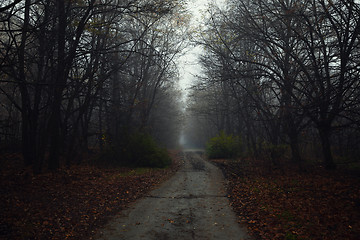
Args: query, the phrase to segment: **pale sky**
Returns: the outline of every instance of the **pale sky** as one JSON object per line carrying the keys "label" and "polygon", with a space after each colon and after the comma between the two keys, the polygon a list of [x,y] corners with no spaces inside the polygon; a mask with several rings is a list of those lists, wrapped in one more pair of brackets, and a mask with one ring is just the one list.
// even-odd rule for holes
{"label": "pale sky", "polygon": [[[186,89],[192,85],[193,81],[197,75],[201,74],[201,67],[198,61],[198,57],[202,51],[201,47],[191,47],[185,51],[186,53],[178,60],[178,64],[180,75],[180,80],[179,84],[182,89],[186,95]],[[209,3],[215,2],[218,4],[222,4],[226,0],[188,0],[188,9],[192,14],[191,25],[195,27],[199,25],[202,20],[202,17],[208,7]]]}

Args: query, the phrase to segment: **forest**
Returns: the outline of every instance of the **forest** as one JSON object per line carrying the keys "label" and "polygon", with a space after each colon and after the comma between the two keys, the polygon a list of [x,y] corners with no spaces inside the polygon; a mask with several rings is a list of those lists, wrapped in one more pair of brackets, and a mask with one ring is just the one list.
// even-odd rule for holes
{"label": "forest", "polygon": [[[358,0],[228,0],[220,5],[211,0],[202,15],[200,25],[194,24],[190,9],[192,0],[2,0],[0,4],[0,165],[0,239],[92,239],[97,229],[103,226],[108,216],[113,216],[175,174],[185,162],[182,149],[191,148],[206,149],[205,158],[220,167],[227,180],[227,196],[239,222],[246,225],[252,236],[259,239],[360,239],[360,197],[360,4]],[[188,92],[181,91],[179,58],[193,47],[202,47],[196,68],[201,69],[201,74],[194,76]]]}
{"label": "forest", "polygon": [[65,1],[39,0],[26,1],[7,1],[0,7],[0,60],[0,96],[1,100],[0,139],[1,148],[5,151],[21,151],[25,166],[32,166],[33,173],[40,173],[45,169],[55,170],[64,165],[68,166],[81,163],[81,153],[91,150],[110,152],[109,148],[125,148],[126,143],[134,135],[146,134],[165,147],[176,147],[182,114],[180,105],[181,95],[177,85],[178,73],[175,60],[186,46],[188,19],[181,1],[141,1],[137,0],[119,1],[110,0],[100,1],[93,0]]}
{"label": "forest", "polygon": [[[233,210],[237,213],[240,223],[245,224],[255,239],[359,239],[360,235],[358,222],[360,205],[359,174],[360,66],[360,2],[350,0],[228,0],[224,6],[211,5],[202,26],[196,34],[195,41],[204,49],[199,61],[203,71],[196,81],[189,94],[187,123],[185,130],[188,141],[197,146],[206,147],[208,155],[223,171],[228,181],[227,190]],[[235,158],[239,160],[225,160],[220,158]]]}
{"label": "forest", "polygon": [[200,144],[222,131],[228,134],[242,137],[244,154],[267,156],[268,164],[279,165],[279,159],[286,155],[292,162],[300,167],[306,163],[321,164],[327,169],[334,169],[338,165],[344,167],[359,167],[359,119],[360,33],[360,6],[357,1],[339,0],[300,1],[282,0],[236,1],[228,1],[225,8],[212,7],[195,41],[203,47],[204,52],[200,60],[204,74],[199,78],[191,91],[188,108],[191,113],[188,128],[189,136]]}
{"label": "forest", "polygon": [[305,161],[322,161],[327,169],[333,169],[338,164],[353,165],[358,162],[359,112],[359,4],[355,1],[228,1],[226,8],[210,7],[202,27],[195,30],[189,26],[189,16],[182,1],[29,1],[10,2],[1,8],[1,69],[1,110],[0,132],[2,149],[21,151],[26,165],[33,166],[34,172],[41,172],[43,168],[57,169],[62,159],[68,165],[81,161],[78,155],[90,148],[103,149],[105,145],[120,145],[136,132],[146,132],[166,147],[176,147],[185,120],[181,105],[182,95],[177,83],[179,76],[176,60],[190,44],[202,45],[203,51],[200,61],[204,74],[196,79],[188,100],[185,134],[190,142],[203,146],[206,141],[221,131],[241,137],[246,154],[269,152],[271,162],[275,165],[279,154],[290,152],[292,161],[300,165]]}

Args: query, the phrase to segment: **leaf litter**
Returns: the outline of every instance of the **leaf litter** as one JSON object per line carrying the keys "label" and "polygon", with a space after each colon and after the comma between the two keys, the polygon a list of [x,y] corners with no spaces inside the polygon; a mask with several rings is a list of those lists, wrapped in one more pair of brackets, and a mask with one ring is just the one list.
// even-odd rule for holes
{"label": "leaf litter", "polygon": [[76,166],[53,173],[46,173],[34,176],[29,175],[27,169],[19,171],[19,167],[14,165],[11,161],[15,162],[20,159],[10,158],[10,166],[4,166],[0,176],[0,213],[0,239],[92,239],[97,229],[104,225],[109,217],[117,213],[133,202],[146,194],[157,185],[169,178],[179,167],[180,162],[178,153],[172,151],[173,165],[166,169],[142,169],[138,171],[128,168],[103,169],[87,166]]}
{"label": "leaf litter", "polygon": [[231,204],[238,216],[239,222],[247,226],[250,233],[257,239],[311,239],[336,240],[341,239],[356,240],[360,239],[360,176],[343,170],[329,171],[316,167],[303,173],[289,167],[271,171],[264,168],[258,163],[247,164],[226,160],[213,160],[216,164],[220,166],[228,180],[228,192]]}

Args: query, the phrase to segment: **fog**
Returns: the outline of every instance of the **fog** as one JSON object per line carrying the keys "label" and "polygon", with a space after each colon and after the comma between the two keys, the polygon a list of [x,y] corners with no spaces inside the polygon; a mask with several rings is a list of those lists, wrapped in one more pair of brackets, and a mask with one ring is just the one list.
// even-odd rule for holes
{"label": "fog", "polygon": [[[184,111],[186,111],[187,102],[187,98],[189,90],[194,83],[197,78],[202,75],[202,68],[198,60],[200,55],[202,54],[202,48],[194,44],[190,44],[190,46],[184,50],[183,54],[178,60],[178,66],[180,77],[179,84],[183,94]],[[204,18],[206,17],[208,8],[212,5],[215,4],[220,7],[225,5],[225,0],[190,0],[187,5],[187,9],[191,14],[191,29],[196,30],[201,29],[201,27],[204,23]],[[183,130],[180,136],[179,142],[181,146],[187,149],[193,149],[204,148],[205,146],[204,142],[208,136],[197,136],[197,134],[188,134],[192,132],[192,131],[188,129],[193,127],[190,119],[189,118],[189,113],[187,113],[186,116],[184,129]]]}

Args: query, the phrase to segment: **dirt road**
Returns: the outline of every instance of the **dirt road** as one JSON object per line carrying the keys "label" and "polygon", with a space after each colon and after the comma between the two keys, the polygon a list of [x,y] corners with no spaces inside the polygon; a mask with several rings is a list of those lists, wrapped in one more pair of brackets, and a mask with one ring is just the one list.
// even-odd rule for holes
{"label": "dirt road", "polygon": [[158,188],[113,219],[107,226],[98,233],[97,239],[115,240],[122,239],[154,239],[158,240],[167,239],[218,239],[231,240],[250,239],[245,230],[241,228],[236,221],[235,215],[230,208],[224,187],[224,179],[220,170],[210,163],[204,160],[194,152],[188,151],[184,153],[183,166],[171,179],[163,184]]}

